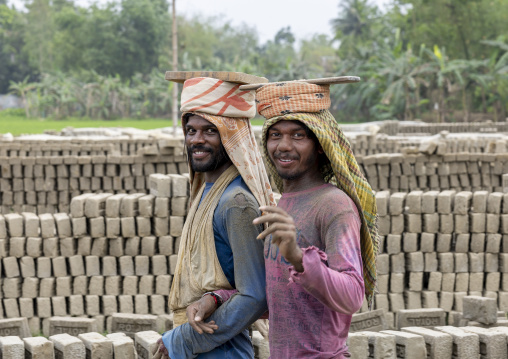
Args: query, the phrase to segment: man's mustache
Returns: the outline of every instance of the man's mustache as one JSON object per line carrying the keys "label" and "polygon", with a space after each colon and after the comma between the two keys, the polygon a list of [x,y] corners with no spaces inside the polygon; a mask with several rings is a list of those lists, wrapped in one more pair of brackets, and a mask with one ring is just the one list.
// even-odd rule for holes
{"label": "man's mustache", "polygon": [[188,152],[191,153],[197,151],[204,152],[208,152],[212,153],[213,151],[212,149],[206,146],[200,145],[194,145],[188,148]]}
{"label": "man's mustache", "polygon": [[298,156],[294,156],[284,155],[280,153],[274,153],[274,155],[273,155],[275,159],[288,160],[298,160],[299,158]]}

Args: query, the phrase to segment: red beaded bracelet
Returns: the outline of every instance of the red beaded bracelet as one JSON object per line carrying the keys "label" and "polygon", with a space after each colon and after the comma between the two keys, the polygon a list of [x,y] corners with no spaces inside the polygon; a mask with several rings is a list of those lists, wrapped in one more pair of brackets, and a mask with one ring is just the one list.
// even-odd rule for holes
{"label": "red beaded bracelet", "polygon": [[203,297],[207,295],[208,295],[212,296],[215,302],[217,308],[218,307],[222,304],[222,301],[220,297],[216,294],[212,292],[208,292],[204,294],[203,293]]}

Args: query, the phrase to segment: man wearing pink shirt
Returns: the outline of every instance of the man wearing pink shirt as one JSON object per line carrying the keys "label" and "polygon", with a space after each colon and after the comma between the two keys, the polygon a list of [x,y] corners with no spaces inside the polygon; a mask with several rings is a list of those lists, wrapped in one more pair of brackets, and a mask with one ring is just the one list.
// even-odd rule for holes
{"label": "man wearing pink shirt", "polygon": [[[372,190],[361,173],[348,142],[328,109],[330,105],[329,87],[297,82],[264,85],[256,94],[258,112],[267,119],[263,127],[263,147],[268,169],[282,195],[277,207],[260,207],[263,215],[254,220],[254,224],[266,223],[270,226],[257,237],[265,241],[264,248],[268,304],[270,324],[269,329],[270,354],[272,358],[349,358],[346,342],[352,316],[361,307],[365,295],[371,304],[376,279],[375,256],[377,252],[376,207]],[[220,293],[227,298],[228,293]]]}

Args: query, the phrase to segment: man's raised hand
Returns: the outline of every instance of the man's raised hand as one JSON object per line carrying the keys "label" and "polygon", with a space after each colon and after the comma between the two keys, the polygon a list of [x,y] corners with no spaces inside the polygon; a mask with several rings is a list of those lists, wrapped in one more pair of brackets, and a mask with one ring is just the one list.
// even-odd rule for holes
{"label": "man's raised hand", "polygon": [[303,272],[303,253],[299,246],[298,247],[296,229],[293,218],[281,208],[268,206],[263,206],[259,208],[264,214],[253,221],[253,224],[267,223],[269,226],[256,238],[263,239],[271,234],[272,236],[271,243],[278,246],[282,256],[292,264],[298,272]]}
{"label": "man's raised hand", "polygon": [[197,333],[202,334],[204,333],[213,334],[218,328],[214,321],[204,322],[204,320],[210,316],[218,308],[214,299],[211,295],[205,295],[200,299],[187,307],[186,313],[188,321],[191,326]]}

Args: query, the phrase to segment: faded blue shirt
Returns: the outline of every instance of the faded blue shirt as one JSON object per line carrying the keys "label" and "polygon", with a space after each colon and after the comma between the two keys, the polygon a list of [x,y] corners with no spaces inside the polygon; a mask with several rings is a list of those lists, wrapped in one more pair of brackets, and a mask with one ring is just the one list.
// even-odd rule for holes
{"label": "faded blue shirt", "polygon": [[[213,226],[217,256],[225,275],[232,287],[239,291],[215,311],[207,321],[214,320],[219,328],[214,334],[199,334],[187,323],[163,334],[163,341],[172,359],[191,358],[210,359],[221,358],[254,358],[254,353],[248,333],[248,327],[266,311],[265,271],[263,251],[263,241],[257,240],[257,236],[262,230],[262,226],[256,226],[252,224],[253,219],[260,216],[259,205],[242,178],[238,176],[225,190],[214,213]],[[202,198],[207,194],[213,183],[207,183]]]}

